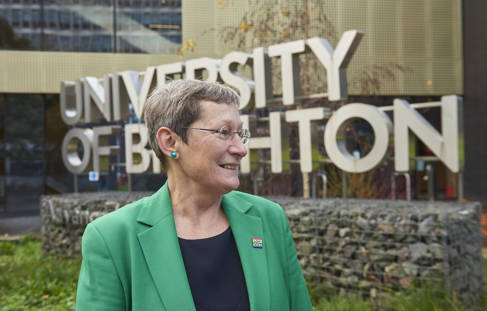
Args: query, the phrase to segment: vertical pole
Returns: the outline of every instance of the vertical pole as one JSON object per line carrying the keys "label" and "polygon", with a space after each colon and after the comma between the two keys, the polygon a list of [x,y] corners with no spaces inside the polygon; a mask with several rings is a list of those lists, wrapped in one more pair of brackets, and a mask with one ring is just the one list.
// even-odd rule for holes
{"label": "vertical pole", "polygon": [[314,174],[313,172],[312,177],[312,198],[315,199],[316,199],[317,191],[317,179],[316,181],[317,177],[317,174]]}
{"label": "vertical pole", "polygon": [[457,193],[458,198],[458,202],[461,203],[463,202],[464,194],[463,174],[463,173],[464,172],[460,171],[459,172],[457,175],[458,195]]}
{"label": "vertical pole", "polygon": [[322,179],[323,183],[323,193],[322,197],[325,198],[327,197],[327,176],[325,172],[321,174]]}
{"label": "vertical pole", "polygon": [[391,177],[391,198],[392,200],[396,200],[396,185],[395,178],[396,176],[394,172]]}
{"label": "vertical pole", "polygon": [[44,50],[45,33],[44,32],[45,23],[44,4],[44,0],[41,0],[39,10],[40,8],[40,35],[39,50]]}
{"label": "vertical pole", "polygon": [[258,195],[258,182],[257,178],[258,178],[254,173],[253,176],[251,176],[253,188],[253,193],[254,195]]}
{"label": "vertical pole", "polygon": [[427,163],[426,169],[428,181],[428,200],[433,201],[434,199],[434,174],[433,168],[431,163],[429,163],[428,165]]}
{"label": "vertical pole", "polygon": [[302,173],[303,191],[303,198],[307,198],[306,199],[310,198],[309,180],[309,173],[304,172]]}
{"label": "vertical pole", "polygon": [[117,0],[114,0],[112,1],[113,5],[113,51],[111,52],[116,53],[117,53]]}
{"label": "vertical pole", "polygon": [[411,178],[409,173],[404,173],[404,176],[406,180],[406,199],[407,201],[411,201]]}
{"label": "vertical pole", "polygon": [[344,171],[342,171],[342,196],[344,199],[347,198],[347,181],[346,172]]}
{"label": "vertical pole", "polygon": [[74,193],[78,193],[79,192],[78,183],[78,174],[73,174],[73,183]]}
{"label": "vertical pole", "polygon": [[130,175],[133,175],[129,173],[128,175],[127,173],[128,179],[127,178],[128,187],[128,192],[132,192],[132,176]]}
{"label": "vertical pole", "polygon": [[[3,202],[0,203],[3,207],[3,211],[7,211],[7,205],[8,199],[7,201],[8,191],[8,183],[9,171],[7,165],[7,158],[8,160],[7,152],[1,152],[0,156],[2,159],[1,163],[3,163],[3,167],[4,175],[0,177],[3,178],[1,183],[2,189],[1,191],[3,199]],[[5,95],[0,94],[0,106],[1,104],[0,111],[2,112],[2,116],[0,116],[2,118],[2,122],[5,126],[7,119],[7,107]],[[3,130],[3,135],[0,139],[3,143],[7,143],[7,135],[5,130]]]}
{"label": "vertical pole", "polygon": [[42,105],[42,117],[41,115],[42,123],[42,143],[41,141],[42,147],[42,156],[41,154],[42,162],[42,193],[44,194],[46,192],[46,188],[47,180],[46,182],[47,168],[47,164],[46,145],[47,137],[46,139],[47,133],[46,124],[47,122],[46,117],[47,119],[46,112],[47,101],[45,93],[41,95]]}

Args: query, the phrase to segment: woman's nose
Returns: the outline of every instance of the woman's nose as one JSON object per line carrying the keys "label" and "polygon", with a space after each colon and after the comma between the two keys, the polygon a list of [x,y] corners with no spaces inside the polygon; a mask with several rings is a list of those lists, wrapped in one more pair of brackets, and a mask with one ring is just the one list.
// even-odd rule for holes
{"label": "woman's nose", "polygon": [[231,140],[231,144],[232,144],[229,150],[230,150],[231,153],[237,155],[241,158],[243,158],[247,153],[247,149],[244,143],[243,144],[242,138],[238,135],[233,135],[233,136]]}

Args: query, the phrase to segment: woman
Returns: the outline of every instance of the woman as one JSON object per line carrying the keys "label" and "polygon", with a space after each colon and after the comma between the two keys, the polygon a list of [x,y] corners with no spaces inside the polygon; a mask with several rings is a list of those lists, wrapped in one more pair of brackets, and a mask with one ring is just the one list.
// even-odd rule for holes
{"label": "woman", "polygon": [[277,310],[312,310],[309,298],[286,217],[280,206],[262,198],[234,191],[239,186],[238,171],[239,160],[248,153],[244,145],[250,135],[242,126],[238,111],[239,98],[234,91],[220,84],[191,80],[176,80],[155,91],[145,105],[145,117],[151,146],[167,171],[168,179],[165,185],[153,195],[142,199],[94,221],[87,226],[82,241],[83,260],[78,284],[77,310],[168,310],[173,311],[200,310]]}

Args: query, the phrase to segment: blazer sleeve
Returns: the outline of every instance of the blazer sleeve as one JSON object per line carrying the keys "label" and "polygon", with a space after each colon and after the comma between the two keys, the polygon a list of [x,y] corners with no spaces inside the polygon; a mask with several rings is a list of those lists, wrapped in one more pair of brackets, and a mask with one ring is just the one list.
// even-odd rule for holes
{"label": "blazer sleeve", "polygon": [[297,257],[297,253],[291,230],[289,228],[288,220],[286,214],[282,211],[282,220],[285,234],[284,236],[286,240],[285,244],[287,259],[287,270],[289,286],[290,308],[291,311],[303,311],[308,310],[313,311],[313,309],[301,267]]}
{"label": "blazer sleeve", "polygon": [[114,310],[125,310],[125,306],[124,291],[110,252],[103,237],[94,224],[89,224],[86,229],[82,239],[82,263],[78,283],[76,302],[76,310],[81,311],[92,311],[101,310],[105,311]]}

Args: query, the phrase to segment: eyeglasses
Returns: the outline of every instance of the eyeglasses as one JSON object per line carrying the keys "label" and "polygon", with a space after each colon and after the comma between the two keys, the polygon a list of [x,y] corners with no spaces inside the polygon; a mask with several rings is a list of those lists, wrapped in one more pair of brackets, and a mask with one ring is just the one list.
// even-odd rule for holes
{"label": "eyeglasses", "polygon": [[207,131],[216,133],[222,138],[226,140],[231,140],[236,133],[240,138],[243,144],[246,144],[249,140],[250,136],[251,138],[250,131],[247,129],[241,129],[237,131],[231,131],[227,126],[223,126],[223,127],[217,130],[215,129],[197,128],[189,127],[184,127],[185,129],[189,129]]}

